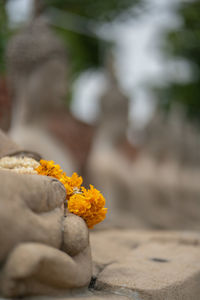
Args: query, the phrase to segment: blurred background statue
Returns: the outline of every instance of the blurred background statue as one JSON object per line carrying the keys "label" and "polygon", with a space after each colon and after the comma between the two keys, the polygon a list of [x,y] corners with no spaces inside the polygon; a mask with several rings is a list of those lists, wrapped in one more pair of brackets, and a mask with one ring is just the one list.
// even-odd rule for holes
{"label": "blurred background statue", "polygon": [[107,88],[100,100],[100,110],[101,112],[98,125],[88,163],[88,172],[91,183],[92,181],[105,194],[107,198],[108,214],[106,222],[116,226],[123,226],[126,220],[123,217],[123,212],[128,213],[129,190],[127,179],[130,172],[129,161],[123,147],[129,145],[127,139],[129,100],[127,96],[123,93],[118,82],[114,65],[114,60],[113,56],[109,54],[106,61]]}
{"label": "blurred background statue", "polygon": [[131,210],[141,221],[146,226],[161,229],[188,229],[200,229],[200,220],[198,210],[198,200],[200,195],[199,180],[200,173],[199,168],[199,155],[200,145],[198,129],[192,124],[188,122],[182,109],[177,106],[173,108],[168,116],[159,109],[157,109],[153,117],[141,134],[143,137],[143,143],[138,159],[132,163],[132,169],[129,182],[129,187],[131,195]]}
{"label": "blurred background statue", "polygon": [[148,124],[141,134],[143,135],[144,143],[143,147],[160,163],[165,162],[171,160],[178,164],[182,168],[186,167],[199,168],[200,162],[200,145],[199,132],[198,128],[187,119],[183,109],[181,106],[176,104],[167,115],[158,107],[152,119]]}
{"label": "blurred background statue", "polygon": [[48,160],[53,159],[62,166],[65,171],[70,174],[76,169],[75,162],[70,154],[48,129],[48,123],[52,114],[58,114],[65,109],[64,98],[67,90],[66,83],[67,70],[65,50],[61,42],[53,33],[44,19],[40,17],[32,21],[29,25],[10,40],[7,53],[8,57],[8,69],[9,83],[13,100],[12,122],[10,130],[10,136],[19,144],[27,149],[31,149],[38,152]]}

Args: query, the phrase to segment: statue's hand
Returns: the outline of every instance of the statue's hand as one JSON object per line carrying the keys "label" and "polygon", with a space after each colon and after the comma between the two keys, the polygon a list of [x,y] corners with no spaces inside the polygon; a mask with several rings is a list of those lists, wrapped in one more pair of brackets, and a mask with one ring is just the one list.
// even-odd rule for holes
{"label": "statue's hand", "polygon": [[57,180],[49,177],[37,175],[23,175],[9,171],[0,171],[0,188],[1,192],[0,203],[0,242],[1,246],[0,253],[1,262],[4,263],[0,285],[0,289],[3,295],[10,297],[24,296],[30,294],[51,294],[54,292],[59,293],[60,290],[81,287],[89,284],[92,272],[91,257],[87,224],[79,217],[68,213],[65,219],[63,215],[62,203],[66,196],[64,186]]}
{"label": "statue's hand", "polygon": [[74,257],[87,248],[89,244],[89,235],[88,228],[85,222],[82,218],[71,213],[68,213],[63,223],[63,239],[62,250],[67,253],[71,256]]}
{"label": "statue's hand", "polygon": [[6,257],[13,248],[16,245],[22,242],[40,242],[60,249],[62,242],[62,235],[61,224],[63,217],[63,212],[61,207],[66,195],[64,187],[60,182],[53,178],[37,175],[24,175],[2,170],[0,174],[0,242],[1,246],[0,251],[0,262],[3,262]]}

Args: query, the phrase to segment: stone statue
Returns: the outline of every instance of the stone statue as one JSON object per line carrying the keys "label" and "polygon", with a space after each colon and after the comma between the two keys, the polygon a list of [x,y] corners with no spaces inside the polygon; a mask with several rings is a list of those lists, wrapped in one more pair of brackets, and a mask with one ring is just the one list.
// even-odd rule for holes
{"label": "stone statue", "polygon": [[[39,175],[28,175],[15,173],[7,170],[0,170],[0,242],[1,246],[0,251],[0,291],[3,296],[8,297],[17,297],[38,294],[51,294],[63,292],[67,290],[82,287],[88,285],[90,281],[92,272],[92,268],[88,229],[83,219],[75,215],[68,213],[66,219],[63,215],[62,203],[66,195],[65,188],[60,182],[53,178]],[[21,155],[21,150],[0,131],[0,157],[15,154]]]}
{"label": "stone statue", "polygon": [[[106,73],[108,86],[100,101],[101,114],[96,134],[93,143],[88,163],[88,175],[90,179],[90,182],[94,183],[107,197],[108,215],[105,224],[113,225],[115,222],[119,224],[123,218],[118,218],[117,213],[122,214],[121,205],[120,203],[122,198],[127,198],[127,194],[128,190],[126,182],[128,163],[125,156],[120,151],[120,147],[126,139],[126,132],[128,124],[128,119],[129,101],[127,96],[122,91],[117,78],[115,69],[113,56],[109,54],[106,60]],[[123,203],[123,208],[126,208],[126,200]]]}
{"label": "stone statue", "polygon": [[13,108],[11,128],[9,133],[13,140],[26,149],[30,149],[40,153],[44,158],[48,160],[52,159],[57,161],[70,176],[76,169],[76,165],[71,154],[67,150],[56,138],[50,131],[48,125],[52,115],[57,115],[65,109],[65,105],[63,101],[66,95],[67,87],[67,71],[65,50],[60,40],[54,34],[49,27],[46,20],[41,17],[33,20],[29,25],[10,40],[7,51],[8,63],[9,86],[11,91],[11,95],[13,99]]}
{"label": "stone statue", "polygon": [[127,96],[123,93],[118,81],[114,64],[114,59],[111,54],[107,56],[106,65],[106,78],[108,83],[107,88],[102,96],[100,100],[100,117],[97,131],[95,139],[94,144],[95,151],[100,151],[106,149],[115,149],[123,142],[126,137],[126,132],[128,124],[128,120],[129,100]]}
{"label": "stone statue", "polygon": [[142,133],[144,141],[143,147],[145,152],[152,156],[155,161],[162,163],[162,162],[171,161],[176,162],[182,168],[186,167],[199,168],[200,162],[200,144],[199,131],[197,126],[191,122],[189,122],[185,115],[185,113],[181,106],[175,105],[177,106],[172,107],[168,115],[159,108],[158,107],[152,119],[143,131]]}

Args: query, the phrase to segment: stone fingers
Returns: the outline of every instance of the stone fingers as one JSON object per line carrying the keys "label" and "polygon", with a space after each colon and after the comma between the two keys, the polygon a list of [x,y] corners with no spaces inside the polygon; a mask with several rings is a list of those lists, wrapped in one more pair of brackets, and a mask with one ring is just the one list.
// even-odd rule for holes
{"label": "stone fingers", "polygon": [[41,214],[36,214],[30,210],[25,207],[19,207],[18,202],[14,207],[10,208],[8,204],[8,209],[6,212],[6,207],[2,207],[0,202],[0,208],[4,210],[0,212],[0,218],[1,222],[0,231],[0,263],[5,261],[10,252],[18,244],[24,242],[38,242],[46,244],[56,248],[60,248],[62,244],[62,224],[63,212],[61,209],[57,208],[50,212],[45,213]]}
{"label": "stone fingers", "polygon": [[37,242],[52,246],[53,247],[57,248],[61,248],[63,236],[62,231],[63,210],[59,208],[57,208],[53,210],[53,211],[45,213],[40,214],[36,214],[31,211],[27,211],[27,225],[28,229],[26,233],[26,240],[29,242]]}
{"label": "stone fingers", "polygon": [[0,177],[1,201],[9,201],[11,206],[17,197],[21,199],[20,201],[27,205],[33,212],[37,213],[41,213],[50,211],[58,207],[61,207],[64,200],[66,196],[66,192],[64,186],[57,180],[53,178],[45,176],[37,175],[32,175],[18,174],[10,171],[4,170],[0,170]]}
{"label": "stone fingers", "polygon": [[62,250],[69,254],[69,255],[74,256],[76,255],[85,249],[89,244],[89,233],[88,228],[84,220],[80,217],[76,215],[69,213],[68,213],[66,217],[63,221],[63,237]]}
{"label": "stone fingers", "polygon": [[27,197],[24,199],[30,209],[37,213],[47,212],[53,210],[54,208],[61,207],[63,203],[66,198],[66,191],[64,187],[57,179],[50,177],[38,175],[30,175],[30,181],[29,186],[30,184],[31,193],[30,197]]}
{"label": "stone fingers", "polygon": [[[4,296],[12,297],[23,296],[34,293],[39,294],[48,293],[49,288],[60,290],[81,287],[89,284],[91,274],[90,261],[86,253],[77,261],[73,259],[65,253],[51,247],[37,243],[25,243],[19,245],[12,251],[4,268],[3,273],[3,280],[1,284],[1,289]],[[88,267],[85,268],[86,264]]]}

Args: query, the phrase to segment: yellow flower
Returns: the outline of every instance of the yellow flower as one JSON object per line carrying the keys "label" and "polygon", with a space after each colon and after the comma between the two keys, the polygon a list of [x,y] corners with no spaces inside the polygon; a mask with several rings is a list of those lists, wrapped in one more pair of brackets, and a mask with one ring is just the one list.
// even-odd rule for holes
{"label": "yellow flower", "polygon": [[[104,220],[107,212],[107,208],[104,208],[105,204],[105,200],[102,194],[96,189],[91,185],[88,190],[81,186],[83,181],[82,177],[77,175],[77,173],[73,173],[72,177],[68,177],[64,171],[60,167],[60,166],[55,164],[54,161],[49,161],[41,160],[39,166],[35,169],[39,175],[43,175],[50,176],[55,178],[59,180],[65,186],[67,194],[67,198],[68,202],[67,205],[68,211],[77,215],[83,218],[87,224],[88,228],[93,228],[94,225]],[[66,207],[66,201],[63,206]]]}
{"label": "yellow flower", "polygon": [[89,228],[93,228],[93,226],[100,222],[104,220],[107,212],[107,208],[104,208],[105,202],[105,200],[102,194],[96,189],[91,185],[90,184],[90,189],[87,190],[83,187],[81,188],[82,192],[77,194],[72,195],[68,201],[68,211],[72,213],[76,214],[84,219],[87,224]]}
{"label": "yellow flower", "polygon": [[73,173],[72,177],[68,177],[64,171],[60,168],[60,166],[55,164],[54,161],[52,161],[40,160],[40,166],[39,166],[35,169],[39,175],[44,175],[53,177],[61,181],[65,187],[67,192],[67,196],[70,197],[77,189],[79,190],[82,183],[83,182],[82,177],[77,175],[77,173]]}
{"label": "yellow flower", "polygon": [[79,191],[81,185],[83,181],[82,177],[77,175],[77,173],[72,173],[74,174],[70,177],[66,176],[66,175],[64,172],[60,180],[62,182],[66,189],[67,193],[67,198],[70,199],[68,198],[76,192]]}
{"label": "yellow flower", "polygon": [[56,165],[53,160],[49,161],[44,160],[40,160],[40,166],[39,166],[35,169],[39,175],[44,175],[53,177],[59,180],[60,180],[61,177],[63,172],[59,165]]}

